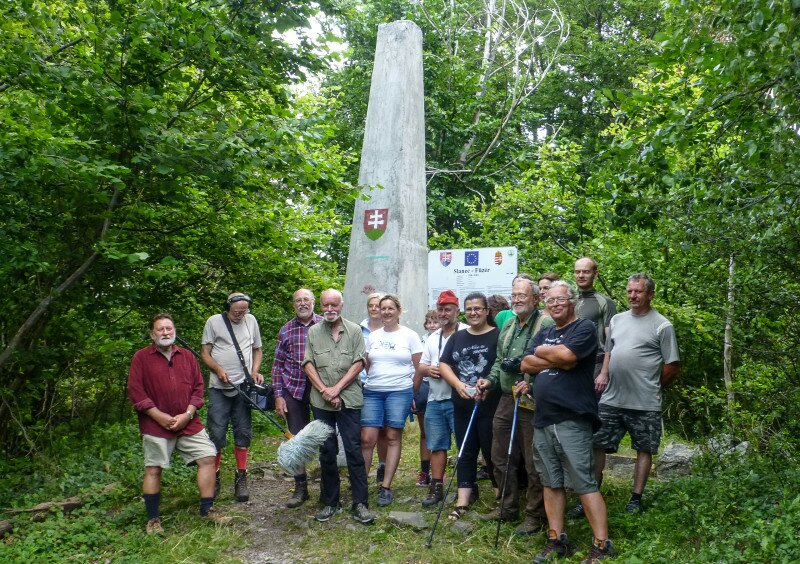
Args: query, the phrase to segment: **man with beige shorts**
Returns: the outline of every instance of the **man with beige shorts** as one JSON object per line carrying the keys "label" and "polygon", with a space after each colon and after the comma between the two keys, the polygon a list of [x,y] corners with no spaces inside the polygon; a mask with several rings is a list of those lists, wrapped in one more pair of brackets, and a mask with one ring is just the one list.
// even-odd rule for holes
{"label": "man with beige shorts", "polygon": [[190,351],[174,345],[176,333],[171,315],[162,313],[154,316],[150,323],[150,334],[153,344],[136,352],[131,363],[128,382],[128,396],[138,416],[140,432],[143,438],[145,469],[143,484],[143,498],[148,515],[147,534],[163,533],[159,511],[162,468],[169,468],[173,451],[177,450],[187,465],[198,465],[197,482],[200,492],[200,516],[223,524],[229,519],[213,512],[216,449],[196,413],[204,403],[204,386],[198,363]]}

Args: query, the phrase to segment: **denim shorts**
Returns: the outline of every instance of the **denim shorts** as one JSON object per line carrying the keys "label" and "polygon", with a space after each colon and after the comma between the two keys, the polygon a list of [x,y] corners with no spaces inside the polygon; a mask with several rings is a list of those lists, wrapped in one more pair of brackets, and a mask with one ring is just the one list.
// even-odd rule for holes
{"label": "denim shorts", "polygon": [[579,495],[596,492],[598,488],[595,476],[592,440],[592,422],[587,419],[574,419],[534,429],[534,465],[541,478],[543,486],[556,489],[561,488],[570,488]]}
{"label": "denim shorts", "polygon": [[424,420],[425,438],[427,448],[431,451],[446,451],[450,449],[451,445],[451,436],[454,431],[453,404],[451,400],[433,400],[428,402],[426,413]]}
{"label": "denim shorts", "polygon": [[413,398],[413,387],[401,390],[384,392],[365,389],[363,391],[363,405],[361,409],[361,427],[381,427],[386,426],[397,429],[404,429],[406,418],[409,413]]}

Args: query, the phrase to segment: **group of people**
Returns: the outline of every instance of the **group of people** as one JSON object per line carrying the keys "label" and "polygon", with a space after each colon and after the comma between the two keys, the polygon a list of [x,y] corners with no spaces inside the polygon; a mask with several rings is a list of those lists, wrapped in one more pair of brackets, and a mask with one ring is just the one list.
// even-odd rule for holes
{"label": "group of people", "polygon": [[[574,263],[577,290],[552,271],[535,278],[521,272],[511,283],[511,308],[494,313],[485,294],[471,293],[463,299],[464,324],[458,297],[450,289],[442,292],[427,320],[425,340],[401,323],[402,306],[396,295],[375,293],[367,297],[367,317],[360,325],[341,317],[344,297],[334,288],[320,293],[321,315],[315,313],[314,293],[303,288],[293,294],[295,315],[279,331],[272,372],[276,412],[286,419],[290,433],[299,433],[312,416],[337,428],[347,463],[353,518],[366,525],[376,518],[369,506],[367,477],[378,450],[378,505],[393,503],[392,483],[400,460],[403,430],[410,414],[417,414],[421,429],[419,485],[428,485],[424,508],[443,503],[445,471],[453,436],[458,447],[456,503],[448,518],[458,521],[478,498],[477,475],[479,450],[483,453],[496,498],[496,509],[478,516],[486,520],[518,521],[524,493],[525,503],[516,534],[532,534],[546,528],[548,542],[533,561],[544,562],[573,553],[565,529],[565,518],[585,515],[594,533],[587,561],[592,562],[615,554],[608,532],[607,509],[600,490],[606,453],[615,452],[627,432],[637,453],[632,494],[625,511],[642,512],[642,495],[661,436],[661,389],[678,375],[680,364],[674,329],[669,321],[651,307],[656,285],[647,274],[633,274],[627,281],[628,312],[617,314],[614,301],[593,288],[599,270],[594,260],[585,256]],[[160,530],[158,507],[159,477],[175,448],[187,463],[197,463],[201,515],[219,519],[212,506],[220,486],[219,464],[228,425],[232,424],[237,468],[234,483],[234,499],[247,501],[247,450],[252,436],[249,410],[234,386],[249,376],[260,384],[261,340],[256,319],[248,313],[250,297],[237,293],[228,297],[223,315],[211,316],[204,328],[201,357],[211,372],[207,434],[194,414],[203,404],[203,386],[198,366],[188,351],[174,345],[175,325],[167,314],[156,315],[150,327],[154,344],[137,352],[130,367],[129,396],[139,416],[145,454],[144,496],[149,530]],[[320,448],[322,510],[314,518],[327,522],[339,509],[338,437],[332,435]],[[303,470],[294,476],[294,492],[286,507],[299,507],[309,498],[307,474]],[[580,504],[566,512],[567,488],[579,496]]]}

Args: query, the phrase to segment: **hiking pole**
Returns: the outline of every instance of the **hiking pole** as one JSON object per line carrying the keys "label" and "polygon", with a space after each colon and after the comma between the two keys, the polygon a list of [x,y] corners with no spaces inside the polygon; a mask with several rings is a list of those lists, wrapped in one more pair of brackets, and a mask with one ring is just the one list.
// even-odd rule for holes
{"label": "hiking pole", "polygon": [[496,533],[494,547],[496,551],[498,544],[500,531],[500,527],[502,520],[503,512],[505,505],[505,498],[510,459],[513,445],[517,421],[518,409],[521,397],[521,395],[517,395],[515,401],[512,419],[512,425],[507,453],[506,464],[501,491],[501,500],[497,523]]}
{"label": "hiking pole", "polygon": [[[246,401],[255,409],[260,412],[282,433],[285,438],[290,439],[294,436],[272,417],[267,411],[263,410],[236,384],[229,382]],[[182,338],[176,335],[176,341],[184,348],[192,353],[197,359],[201,358],[200,354],[195,350]]]}
{"label": "hiking pole", "polygon": [[471,428],[478,409],[478,403],[476,400],[461,446],[459,450],[454,468],[441,502],[433,528],[426,544],[426,548],[431,548],[432,540],[434,535],[451,487],[456,474],[459,462],[463,453],[464,448],[468,439]]}

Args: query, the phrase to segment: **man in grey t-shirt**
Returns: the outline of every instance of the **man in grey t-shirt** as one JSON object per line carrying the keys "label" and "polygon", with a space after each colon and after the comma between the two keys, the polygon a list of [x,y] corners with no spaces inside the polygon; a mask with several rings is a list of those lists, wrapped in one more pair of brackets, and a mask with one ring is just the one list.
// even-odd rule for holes
{"label": "man in grey t-shirt", "polygon": [[625,432],[631,434],[632,446],[637,452],[632,496],[626,507],[628,513],[642,512],[641,498],[652,464],[652,455],[658,451],[661,435],[661,387],[671,383],[680,371],[680,358],[674,329],[671,322],[651,307],[655,284],[648,275],[639,273],[628,277],[627,297],[631,309],[612,318],[609,328],[607,351],[602,369],[595,381],[596,392],[602,392],[599,408],[602,426],[593,439],[596,473],[599,483],[602,479],[606,453],[615,453]]}
{"label": "man in grey t-shirt", "polygon": [[252,424],[249,406],[231,384],[244,384],[246,376],[223,315],[229,320],[247,367],[255,383],[262,384],[263,380],[260,370],[262,359],[262,344],[258,323],[254,316],[249,313],[250,297],[245,294],[236,292],[229,295],[224,306],[225,312],[208,318],[203,331],[201,353],[202,360],[211,371],[209,386],[210,403],[207,416],[207,423],[209,435],[217,450],[216,467],[215,498],[219,495],[221,450],[226,446],[228,424],[232,424],[235,447],[234,451],[237,468],[235,478],[234,497],[236,501],[245,502],[249,499],[247,480],[247,455],[252,437]]}

